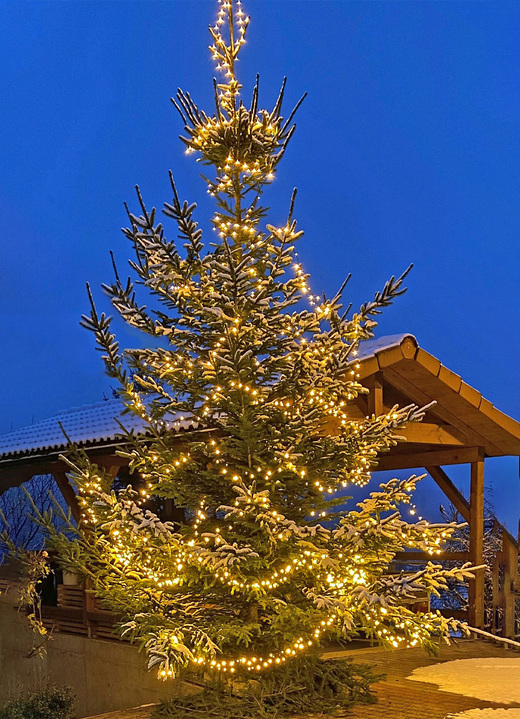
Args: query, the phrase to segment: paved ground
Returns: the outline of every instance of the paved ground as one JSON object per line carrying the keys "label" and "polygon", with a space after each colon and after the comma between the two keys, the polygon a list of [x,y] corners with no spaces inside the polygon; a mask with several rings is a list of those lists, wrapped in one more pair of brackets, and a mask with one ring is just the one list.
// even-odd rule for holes
{"label": "paved ground", "polygon": [[[324,655],[328,657],[351,656],[356,662],[372,664],[376,672],[386,674],[386,679],[375,686],[378,703],[371,705],[359,705],[344,715],[347,719],[445,719],[448,715],[475,708],[494,707],[516,707],[520,705],[493,703],[438,690],[433,684],[406,680],[416,668],[450,660],[485,657],[507,657],[519,655],[498,645],[476,640],[465,640],[451,647],[443,646],[439,658],[428,656],[422,649],[410,649],[390,652],[377,648],[362,648],[347,652],[332,652]],[[93,719],[149,719],[154,705],[102,715]]]}
{"label": "paved ground", "polygon": [[438,690],[434,684],[406,680],[416,668],[450,660],[486,657],[510,657],[519,655],[498,645],[475,640],[464,640],[457,645],[442,647],[439,658],[428,656],[423,650],[413,649],[387,652],[378,648],[370,649],[361,649],[348,653],[357,662],[365,662],[373,665],[375,671],[386,674],[386,679],[375,686],[375,692],[378,698],[377,705],[359,705],[345,715],[350,719],[444,719],[448,714],[461,712],[469,709],[489,707],[497,708],[519,706],[515,704],[507,704],[493,703]]}

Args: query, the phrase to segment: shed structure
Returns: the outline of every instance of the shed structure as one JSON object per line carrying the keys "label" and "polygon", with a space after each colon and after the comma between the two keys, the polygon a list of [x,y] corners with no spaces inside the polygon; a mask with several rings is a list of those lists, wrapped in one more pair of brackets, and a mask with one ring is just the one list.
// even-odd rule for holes
{"label": "shed structure", "polygon": [[[353,419],[385,413],[395,405],[404,406],[413,403],[422,406],[436,402],[427,412],[423,422],[411,424],[399,433],[407,439],[380,457],[376,471],[424,468],[467,522],[470,529],[469,552],[449,553],[449,560],[471,561],[475,565],[483,564],[485,462],[486,457],[520,456],[520,423],[507,416],[433,356],[420,347],[413,335],[401,334],[363,342],[351,371],[368,390],[367,394],[359,396],[349,411]],[[128,462],[116,452],[124,447],[119,421],[137,434],[146,435],[146,425],[138,418],[128,414],[121,417],[121,404],[117,399],[69,410],[32,426],[0,437],[0,493],[39,474],[52,474],[75,518],[79,518],[79,507],[73,490],[67,479],[67,467],[60,457],[67,444],[60,424],[73,442],[82,447],[97,464],[124,478]],[[502,539],[502,549],[495,558],[492,618],[488,617],[493,629],[508,637],[515,636],[515,609],[520,590],[518,575],[518,541],[497,523]],[[468,622],[478,628],[484,627],[484,572],[480,570],[469,584]],[[449,477],[446,467],[460,464],[469,465],[470,487],[469,497],[465,497]],[[204,431],[191,419],[179,416],[172,423],[171,430],[179,434],[179,441],[185,441],[186,435]],[[396,560],[408,563],[428,559],[420,553],[404,552]]]}

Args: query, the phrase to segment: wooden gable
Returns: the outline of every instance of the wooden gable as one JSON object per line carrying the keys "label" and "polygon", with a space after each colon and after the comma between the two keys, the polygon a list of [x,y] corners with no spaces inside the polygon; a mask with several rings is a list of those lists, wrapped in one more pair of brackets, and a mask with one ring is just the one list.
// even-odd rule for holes
{"label": "wooden gable", "polygon": [[520,455],[520,424],[497,409],[476,390],[464,382],[461,377],[442,365],[440,361],[418,346],[414,336],[403,336],[392,346],[383,347],[369,356],[360,358],[357,363],[356,376],[369,391],[367,395],[359,397],[351,412],[354,418],[374,414],[378,415],[390,410],[396,404],[402,407],[412,403],[423,406],[435,401],[434,406],[428,411],[422,423],[413,423],[400,432],[408,441],[399,444],[380,459],[379,468],[389,470],[477,461],[480,456]]}

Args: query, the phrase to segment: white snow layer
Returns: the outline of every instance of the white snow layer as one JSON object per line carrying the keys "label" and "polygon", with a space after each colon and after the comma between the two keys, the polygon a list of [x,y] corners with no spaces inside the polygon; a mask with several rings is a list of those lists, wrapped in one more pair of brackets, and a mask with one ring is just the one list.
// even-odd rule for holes
{"label": "white snow layer", "polygon": [[453,714],[448,715],[447,719],[520,719],[520,708],[505,709],[501,708],[497,709],[487,708],[482,709],[473,709],[452,715]]}
{"label": "white snow layer", "polygon": [[[423,682],[438,684],[441,690],[479,699],[500,703],[520,703],[520,658],[474,658],[453,661],[417,668],[408,679]],[[508,710],[507,719],[520,719],[520,709]],[[475,714],[474,717],[487,717],[488,714]],[[456,716],[472,717],[474,714],[463,714]],[[500,714],[489,714],[489,716],[502,718]]]}

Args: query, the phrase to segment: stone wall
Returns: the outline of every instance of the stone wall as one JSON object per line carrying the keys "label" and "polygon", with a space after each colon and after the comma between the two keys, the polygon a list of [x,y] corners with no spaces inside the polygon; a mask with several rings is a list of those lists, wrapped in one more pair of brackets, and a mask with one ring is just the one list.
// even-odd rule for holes
{"label": "stone wall", "polygon": [[28,691],[41,689],[50,684],[71,686],[77,698],[76,715],[82,717],[158,702],[162,699],[190,691],[190,686],[176,682],[160,682],[154,672],[147,672],[145,654],[138,653],[135,647],[115,641],[106,641],[56,633],[47,644],[47,651],[43,657],[31,656],[35,638],[23,614],[16,609],[16,591],[12,589],[0,595],[0,705]]}

